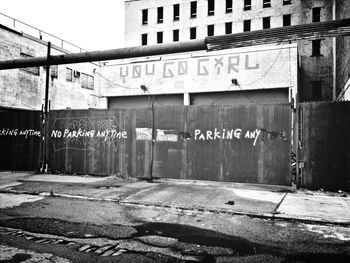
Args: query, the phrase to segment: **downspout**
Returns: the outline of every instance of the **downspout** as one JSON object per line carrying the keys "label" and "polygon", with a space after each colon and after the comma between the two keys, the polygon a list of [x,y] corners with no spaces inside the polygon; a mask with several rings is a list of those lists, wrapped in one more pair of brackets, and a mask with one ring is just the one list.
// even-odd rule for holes
{"label": "downspout", "polygon": [[[333,37],[332,42],[333,40],[333,101],[336,101],[337,99],[337,53],[336,46],[337,44],[336,37]],[[333,0],[332,13],[332,19],[335,20],[336,20],[336,0]]]}

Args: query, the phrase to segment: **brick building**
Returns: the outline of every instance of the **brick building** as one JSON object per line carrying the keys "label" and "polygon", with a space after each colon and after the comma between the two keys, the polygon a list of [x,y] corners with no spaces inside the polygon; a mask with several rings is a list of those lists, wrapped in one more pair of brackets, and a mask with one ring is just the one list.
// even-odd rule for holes
{"label": "brick building", "polygon": [[[51,109],[64,109],[68,108],[77,109],[96,108],[105,107],[105,103],[100,97],[100,85],[99,78],[96,78],[95,73],[100,71],[100,65],[97,63],[84,63],[80,64],[50,66],[50,88],[49,97]],[[34,67],[32,68],[26,68],[0,71],[0,107],[30,109],[40,110],[44,103],[45,91],[46,67]],[[68,48],[73,49],[73,52],[77,52],[77,47],[71,44],[46,33],[27,26],[24,30],[30,31],[33,34],[28,34],[21,30],[21,23],[8,17],[1,16],[7,20],[2,19],[0,25],[0,60],[9,60],[19,58],[47,56],[47,42],[41,38],[49,37],[58,44],[51,45],[51,54],[56,55],[68,53],[69,51],[59,45],[64,43]],[[7,26],[6,21],[11,23]],[[35,37],[35,33],[39,34]]]}
{"label": "brick building", "polygon": [[[337,86],[336,94],[338,100],[343,99],[350,100],[350,36],[343,36],[336,39],[336,67],[335,71],[336,73],[336,88]],[[350,1],[336,0],[336,19],[342,19],[350,17]]]}

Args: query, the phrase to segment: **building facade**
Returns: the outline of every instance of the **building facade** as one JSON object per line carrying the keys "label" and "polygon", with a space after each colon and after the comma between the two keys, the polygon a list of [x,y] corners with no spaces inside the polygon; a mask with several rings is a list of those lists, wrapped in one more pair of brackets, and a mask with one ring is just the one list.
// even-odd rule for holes
{"label": "building facade", "polygon": [[[100,82],[98,77],[96,77],[96,73],[100,72],[100,65],[97,63],[83,63],[78,64],[51,66],[50,71],[49,98],[51,109],[81,109],[107,107],[100,93]],[[7,108],[17,108],[35,110],[40,110],[45,102],[46,67],[34,67],[0,71],[0,107]],[[10,27],[0,24],[0,60],[10,60],[20,58],[47,56],[48,42],[41,39],[41,37],[36,37]],[[56,55],[68,53],[69,51],[56,45],[51,45],[51,55]]]}
{"label": "building facade", "polygon": [[[336,77],[336,87],[337,85],[336,95],[338,100],[350,100],[350,36],[343,36],[336,39],[336,62],[337,67],[335,71]],[[350,1],[336,0],[336,19],[342,19],[350,17]]]}
{"label": "building facade", "polygon": [[[208,36],[231,34],[259,30],[328,21],[338,18],[349,17],[349,13],[343,7],[347,1],[339,1],[338,6],[335,0],[238,0],[199,0],[195,1],[187,0],[175,0],[171,1],[161,0],[126,0],[125,5],[125,41],[127,46],[152,45],[198,39],[202,39]],[[335,47],[335,41],[331,38],[303,40],[298,41],[299,67],[299,97],[301,101],[335,100],[342,84],[337,79]]]}

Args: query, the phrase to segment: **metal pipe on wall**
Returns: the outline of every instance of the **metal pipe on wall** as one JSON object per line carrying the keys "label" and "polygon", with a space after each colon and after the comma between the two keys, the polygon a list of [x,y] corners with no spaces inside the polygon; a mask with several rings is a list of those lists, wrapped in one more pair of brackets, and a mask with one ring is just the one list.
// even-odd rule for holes
{"label": "metal pipe on wall", "polygon": [[51,56],[49,62],[47,61],[47,57],[39,57],[23,59],[17,59],[4,61],[0,61],[0,70],[9,69],[43,66],[48,63],[51,65],[57,65],[78,63],[100,61],[131,58],[177,53],[198,51],[207,49],[205,38],[201,40],[196,40],[167,44],[154,45],[150,46],[132,47],[102,51],[97,51],[78,53],[74,53]]}

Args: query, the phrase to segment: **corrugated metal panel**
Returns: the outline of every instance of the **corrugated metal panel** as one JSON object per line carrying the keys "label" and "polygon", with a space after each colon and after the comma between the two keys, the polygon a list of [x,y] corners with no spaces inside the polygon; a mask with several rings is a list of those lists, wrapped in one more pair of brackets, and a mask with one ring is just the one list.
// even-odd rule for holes
{"label": "corrugated metal panel", "polygon": [[28,171],[39,170],[40,166],[41,128],[41,120],[39,111],[11,110],[9,109],[0,111],[0,170],[13,170]]}
{"label": "corrugated metal panel", "polygon": [[[291,113],[289,104],[283,104],[279,105],[254,105],[218,106],[217,107],[209,106],[193,107],[189,108],[188,123],[188,130],[195,134],[193,140],[188,141],[188,176],[192,179],[198,179],[241,182],[270,184],[291,185],[291,180],[289,164],[290,157],[291,137],[290,133],[291,123]],[[216,134],[222,138],[210,139]],[[204,140],[200,137],[204,133]],[[201,135],[197,135],[199,130]]]}
{"label": "corrugated metal panel", "polygon": [[[137,177],[150,177],[152,164],[152,176],[157,177],[212,180],[217,181],[229,181],[289,185],[291,181],[289,170],[291,110],[289,104],[277,105],[203,106],[179,107],[154,107],[154,124],[152,124],[152,108],[81,111],[50,111],[49,146],[49,163],[51,170],[69,173],[86,174],[122,174]],[[125,132],[126,136],[122,138],[111,138],[107,135],[99,136],[99,133],[107,130],[114,130],[118,132]],[[154,148],[152,155],[152,126],[156,127]],[[94,136],[84,136],[81,131],[91,132],[95,131]],[[78,134],[80,129],[80,136],[73,136]],[[56,133],[61,130],[60,136]]]}
{"label": "corrugated metal panel", "polygon": [[302,138],[303,144],[302,153],[304,165],[302,176],[302,186],[304,187],[317,189],[318,188],[340,190],[350,190],[350,139],[349,135],[350,131],[350,102],[332,103],[305,103],[301,104],[302,110]]}

